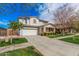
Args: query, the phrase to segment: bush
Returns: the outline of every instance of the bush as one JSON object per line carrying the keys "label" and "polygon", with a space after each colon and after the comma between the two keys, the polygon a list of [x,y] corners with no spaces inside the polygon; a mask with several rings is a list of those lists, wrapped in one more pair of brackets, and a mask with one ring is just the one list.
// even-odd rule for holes
{"label": "bush", "polygon": [[40,35],[43,36],[53,35],[53,33],[51,32],[45,32]]}

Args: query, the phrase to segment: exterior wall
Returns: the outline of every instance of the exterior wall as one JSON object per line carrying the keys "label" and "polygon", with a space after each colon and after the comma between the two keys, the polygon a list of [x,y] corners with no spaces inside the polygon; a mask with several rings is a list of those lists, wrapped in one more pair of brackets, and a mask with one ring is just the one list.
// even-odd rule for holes
{"label": "exterior wall", "polygon": [[[39,21],[40,20],[35,17],[31,17],[28,19],[29,18],[25,19],[19,19],[19,22],[23,23],[25,25],[31,25],[34,26],[32,25],[36,26],[40,26],[46,24],[45,22]],[[34,23],[34,19],[36,22],[37,23]]]}
{"label": "exterior wall", "polygon": [[30,19],[25,20],[28,22],[25,24],[30,25]]}
{"label": "exterior wall", "polygon": [[13,29],[0,29],[0,36],[7,36],[14,35],[18,35],[17,31],[18,33],[17,29],[16,31],[11,30]]}
{"label": "exterior wall", "polygon": [[20,22],[24,24],[26,24],[26,20],[24,19],[19,19],[19,23]]}
{"label": "exterior wall", "polygon": [[[37,18],[31,17],[30,18],[30,25],[37,25],[38,27],[39,23],[39,20]],[[35,19],[36,23],[34,23],[34,21]]]}
{"label": "exterior wall", "polygon": [[39,25],[44,25],[46,23],[39,21]]}
{"label": "exterior wall", "polygon": [[43,27],[39,27],[38,30],[38,34],[40,35],[44,32],[44,28]]}
{"label": "exterior wall", "polygon": [[13,35],[19,35],[18,32],[18,30],[7,29],[7,35],[10,35],[8,36]]}
{"label": "exterior wall", "polygon": [[[45,22],[43,22],[38,19],[34,17],[30,17],[30,25],[40,26],[43,25],[48,24]],[[36,23],[34,23],[34,20],[36,20]]]}
{"label": "exterior wall", "polygon": [[0,29],[0,36],[6,36],[7,34],[7,29]]}

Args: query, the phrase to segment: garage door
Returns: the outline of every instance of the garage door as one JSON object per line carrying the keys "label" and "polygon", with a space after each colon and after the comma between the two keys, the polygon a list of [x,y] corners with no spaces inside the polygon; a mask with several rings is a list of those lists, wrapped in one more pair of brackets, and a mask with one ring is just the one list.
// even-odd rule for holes
{"label": "garage door", "polygon": [[37,30],[20,30],[20,35],[37,35]]}

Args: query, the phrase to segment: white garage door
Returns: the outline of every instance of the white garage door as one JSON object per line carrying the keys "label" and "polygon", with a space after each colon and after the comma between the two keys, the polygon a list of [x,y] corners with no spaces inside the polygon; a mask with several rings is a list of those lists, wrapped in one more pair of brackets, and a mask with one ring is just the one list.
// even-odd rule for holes
{"label": "white garage door", "polygon": [[37,35],[37,30],[20,30],[20,35]]}

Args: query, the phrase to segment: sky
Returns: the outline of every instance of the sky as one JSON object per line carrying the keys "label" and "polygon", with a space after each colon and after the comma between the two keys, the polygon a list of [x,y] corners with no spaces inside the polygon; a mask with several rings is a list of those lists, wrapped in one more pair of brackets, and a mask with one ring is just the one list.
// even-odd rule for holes
{"label": "sky", "polygon": [[[64,4],[62,3],[37,3],[33,4],[27,3],[6,3],[8,4],[3,3],[1,4],[0,5],[0,27],[8,28],[8,23],[11,21],[17,21],[18,17],[23,16],[29,16],[27,17],[32,16],[36,16],[40,19],[44,20],[48,20],[50,23],[52,21],[53,23],[53,15],[52,15],[54,11],[58,8]],[[78,4],[74,4],[71,6],[78,6]]]}

